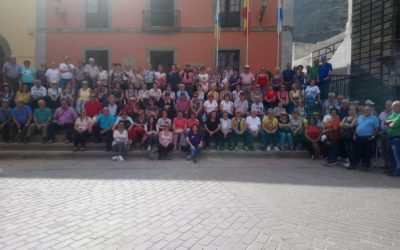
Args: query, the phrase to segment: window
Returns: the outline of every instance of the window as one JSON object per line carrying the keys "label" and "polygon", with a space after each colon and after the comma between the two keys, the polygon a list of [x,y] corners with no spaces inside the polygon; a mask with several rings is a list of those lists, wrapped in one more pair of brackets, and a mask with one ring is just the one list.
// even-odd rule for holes
{"label": "window", "polygon": [[109,66],[109,59],[108,50],[86,50],[85,53],[85,62],[88,62],[89,58],[94,58],[96,62],[96,64],[100,66],[104,69],[108,70]]}
{"label": "window", "polygon": [[240,50],[219,50],[218,54],[219,68],[218,70],[220,71],[224,69],[225,69],[228,64],[232,65],[232,68],[235,69],[239,69],[240,67]]}
{"label": "window", "polygon": [[241,1],[239,0],[221,0],[220,3],[221,7],[220,5],[221,14],[220,12],[221,27],[240,27],[241,9]]}
{"label": "window", "polygon": [[174,0],[151,0],[151,26],[173,26],[174,24]]}
{"label": "window", "polygon": [[86,27],[89,28],[108,28],[109,26],[109,5],[108,0],[86,0]]}
{"label": "window", "polygon": [[168,50],[163,51],[159,51],[153,50],[155,51],[150,51],[150,61],[154,69],[156,69],[158,65],[162,64],[165,70],[169,70],[174,62],[174,51],[166,51]]}

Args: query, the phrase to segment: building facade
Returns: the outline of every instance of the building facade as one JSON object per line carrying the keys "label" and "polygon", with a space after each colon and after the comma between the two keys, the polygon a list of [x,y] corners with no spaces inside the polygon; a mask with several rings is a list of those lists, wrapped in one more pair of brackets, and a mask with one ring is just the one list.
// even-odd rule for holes
{"label": "building facade", "polygon": [[353,0],[353,21],[352,42],[351,93],[354,98],[363,99],[376,99],[379,103],[383,103],[386,98],[400,98],[400,4],[398,0],[384,0],[380,1],[370,0]]}
{"label": "building facade", "polygon": [[11,54],[16,55],[18,63],[22,63],[25,60],[30,60],[34,66],[36,60],[35,56],[36,52],[35,26],[36,27],[36,0],[2,0],[0,10],[0,68]]}
{"label": "building facade", "polygon": [[[37,63],[54,61],[60,62],[66,54],[74,61],[85,60],[93,56],[101,66],[108,68],[112,62],[120,62],[134,66],[143,66],[148,63],[155,65],[162,64],[168,68],[172,63],[179,65],[187,64],[214,66],[216,59],[216,41],[214,37],[214,24],[216,5],[216,0],[137,0],[133,1],[119,0],[38,0],[38,13],[41,13],[37,26]],[[281,62],[286,58],[291,59],[291,39],[292,27],[284,22],[281,45],[282,53],[277,51],[276,16],[277,0],[250,0],[251,32],[249,38],[249,63],[255,71],[264,66],[271,71],[275,68],[278,54]],[[220,0],[221,13],[220,17],[222,29],[218,55],[220,68],[230,64],[239,69],[244,65],[246,56],[246,37],[243,32],[243,21],[241,16],[242,0]],[[290,8],[294,0],[286,0],[283,8]],[[259,17],[265,6],[264,18]],[[286,9],[285,13],[291,14],[292,10]]]}

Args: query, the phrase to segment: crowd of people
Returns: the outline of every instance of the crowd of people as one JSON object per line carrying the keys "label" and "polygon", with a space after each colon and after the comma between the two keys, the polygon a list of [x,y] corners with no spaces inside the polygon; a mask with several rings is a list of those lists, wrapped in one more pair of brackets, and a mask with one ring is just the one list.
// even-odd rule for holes
{"label": "crowd of people", "polygon": [[95,59],[90,58],[87,64],[79,61],[75,67],[67,56],[60,65],[52,62],[49,68],[44,63],[35,71],[27,59],[21,66],[16,63],[16,58],[12,55],[2,70],[4,79],[0,92],[1,107],[0,112],[0,127],[5,142],[29,143],[34,133],[41,132],[43,143],[54,143],[56,131],[65,130],[65,143],[73,143],[72,151],[84,151],[89,137],[93,137],[96,142],[105,141],[105,150],[117,152],[111,159],[121,161],[125,159],[129,151],[141,146],[149,151],[158,150],[159,159],[169,159],[173,150],[187,151],[187,160],[195,161],[203,148],[208,149],[213,145],[219,150],[237,151],[242,143],[244,150],[255,151],[255,139],[260,141],[259,149],[264,151],[299,150],[309,150],[311,159],[324,159],[328,167],[337,163],[339,158],[345,159],[343,166],[354,170],[361,162],[361,169],[368,171],[371,165],[371,159],[379,154],[385,159],[385,167],[390,168],[388,172],[391,176],[400,176],[400,101],[387,101],[385,110],[379,114],[375,111],[373,101],[351,101],[329,91],[333,68],[324,56],[305,68],[301,65],[293,67],[289,62],[286,69],[275,68],[272,73],[262,68],[254,75],[249,65],[245,65],[242,72],[229,65],[221,71],[207,67],[193,67],[187,63],[184,67],[173,65],[167,71],[159,64],[155,70],[150,63],[144,69],[113,63],[109,71],[96,64]]}

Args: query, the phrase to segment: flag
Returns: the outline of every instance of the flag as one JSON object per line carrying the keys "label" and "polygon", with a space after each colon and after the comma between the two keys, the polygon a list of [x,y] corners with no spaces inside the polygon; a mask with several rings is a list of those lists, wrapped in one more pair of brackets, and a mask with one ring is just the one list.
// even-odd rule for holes
{"label": "flag", "polygon": [[278,4],[276,16],[277,22],[277,33],[280,34],[278,33],[282,32],[282,27],[283,15],[283,11],[282,4],[281,0],[278,0]]}
{"label": "flag", "polygon": [[247,33],[250,33],[250,22],[251,18],[250,18],[249,1],[251,0],[243,0],[242,13],[241,13],[243,20],[243,27],[245,36],[247,36]]}
{"label": "flag", "polygon": [[217,0],[216,5],[215,22],[215,31],[214,35],[215,39],[220,40],[220,32],[221,28],[220,17],[220,2],[221,1]]}

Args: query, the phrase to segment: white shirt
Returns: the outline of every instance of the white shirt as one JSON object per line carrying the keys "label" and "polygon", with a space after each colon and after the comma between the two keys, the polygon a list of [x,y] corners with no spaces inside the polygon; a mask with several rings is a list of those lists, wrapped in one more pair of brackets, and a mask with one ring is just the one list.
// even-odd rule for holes
{"label": "white shirt", "polygon": [[124,142],[127,143],[128,141],[128,134],[126,129],[121,133],[120,133],[117,128],[113,133],[113,137],[114,139],[113,144],[122,142],[123,144]]}
{"label": "white shirt", "polygon": [[73,79],[73,73],[75,68],[74,65],[71,64],[61,63],[59,67],[59,71],[61,72],[61,79]]}
{"label": "white shirt", "polygon": [[217,110],[218,106],[218,104],[214,99],[211,103],[209,100],[206,100],[203,105],[206,113],[209,114],[213,111]]}
{"label": "white shirt", "polygon": [[260,125],[261,127],[261,121],[259,117],[257,115],[256,117],[248,116],[246,119],[246,123],[248,127],[251,131],[257,131],[259,127]]}
{"label": "white shirt", "polygon": [[51,82],[55,82],[59,83],[59,82],[61,78],[59,77],[61,77],[59,69],[54,69],[50,68],[46,71],[45,75],[49,80],[50,84]]}
{"label": "white shirt", "polygon": [[234,113],[233,112],[233,102],[231,101],[226,102],[224,99],[223,101],[221,101],[222,112],[223,111],[225,111],[229,113],[230,114]]}
{"label": "white shirt", "polygon": [[34,85],[31,89],[31,96],[35,99],[39,97],[43,97],[47,95],[47,91],[45,87],[41,86],[38,88],[35,86]]}

